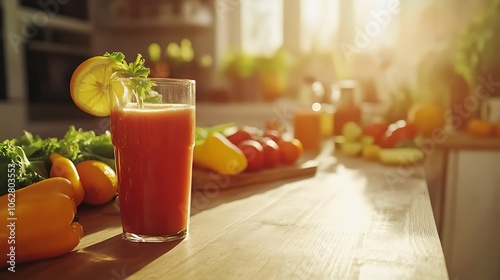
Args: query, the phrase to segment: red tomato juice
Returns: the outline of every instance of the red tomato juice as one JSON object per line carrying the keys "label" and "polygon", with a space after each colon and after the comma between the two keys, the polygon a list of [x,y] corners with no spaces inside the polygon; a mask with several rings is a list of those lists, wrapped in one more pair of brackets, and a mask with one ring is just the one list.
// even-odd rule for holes
{"label": "red tomato juice", "polygon": [[112,141],[115,147],[116,166],[118,179],[118,191],[123,231],[140,235],[155,236],[173,235],[187,229],[190,214],[192,155],[194,143],[195,123],[195,111],[194,106],[164,104],[145,109],[129,108],[123,108],[115,109],[111,115],[111,127]]}

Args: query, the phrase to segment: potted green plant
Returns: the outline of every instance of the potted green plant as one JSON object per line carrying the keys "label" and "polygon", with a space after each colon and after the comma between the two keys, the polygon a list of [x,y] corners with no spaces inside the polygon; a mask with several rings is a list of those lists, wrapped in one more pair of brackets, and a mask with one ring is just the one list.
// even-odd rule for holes
{"label": "potted green plant", "polygon": [[262,97],[265,101],[272,101],[285,95],[288,84],[289,72],[291,68],[291,58],[288,52],[284,50],[279,50],[271,56],[260,56],[257,60],[257,70],[260,81],[260,90]]}
{"label": "potted green plant", "polygon": [[458,73],[462,75],[469,85],[474,88],[478,83],[478,78],[482,77],[486,79],[491,76],[491,80],[496,81],[500,81],[500,52],[497,50],[500,45],[500,15],[500,0],[491,0],[488,6],[471,21],[466,31],[460,39],[457,48],[457,52],[455,62],[455,68]]}
{"label": "potted green plant", "polygon": [[224,58],[221,71],[229,84],[229,94],[232,101],[249,101],[258,99],[258,90],[256,86],[258,80],[256,72],[256,57],[243,51],[233,51],[227,53]]}

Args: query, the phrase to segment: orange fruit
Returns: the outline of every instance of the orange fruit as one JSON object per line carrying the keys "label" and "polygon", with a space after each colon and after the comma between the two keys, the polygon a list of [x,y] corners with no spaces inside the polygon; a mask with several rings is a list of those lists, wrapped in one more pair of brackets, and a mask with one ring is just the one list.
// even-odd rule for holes
{"label": "orange fruit", "polygon": [[494,126],[490,122],[475,118],[477,119],[472,119],[468,121],[466,131],[471,135],[477,137],[487,137],[492,136],[492,135],[494,131]]}
{"label": "orange fruit", "polygon": [[86,160],[77,164],[76,168],[80,178],[85,194],[83,202],[90,205],[102,205],[112,200],[117,192],[117,179],[115,171],[108,165],[102,162],[94,160]]}
{"label": "orange fruit", "polygon": [[428,102],[426,103],[420,103],[415,105],[409,110],[408,115],[408,122],[414,124],[417,129],[418,133],[424,136],[430,136],[434,130],[443,128],[445,124],[445,113],[443,109],[439,106],[433,103]]}
{"label": "orange fruit", "polygon": [[299,139],[294,139],[290,141],[286,140],[282,140],[277,143],[278,145],[280,157],[281,162],[285,164],[292,164],[296,163],[298,159],[299,159],[303,152],[303,146]]}
{"label": "orange fruit", "polygon": [[70,93],[74,103],[83,111],[89,114],[102,117],[110,115],[112,107],[116,99],[122,97],[124,90],[117,78],[114,68],[116,63],[113,59],[102,56],[96,56],[88,59],[83,62],[74,70],[70,83]]}

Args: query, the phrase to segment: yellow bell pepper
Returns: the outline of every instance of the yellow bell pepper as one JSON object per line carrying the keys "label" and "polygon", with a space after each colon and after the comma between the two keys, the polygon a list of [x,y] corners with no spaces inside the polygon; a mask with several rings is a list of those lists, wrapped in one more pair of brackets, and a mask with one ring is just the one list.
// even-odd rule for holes
{"label": "yellow bell pepper", "polygon": [[76,212],[76,205],[73,199],[74,191],[70,181],[64,178],[59,177],[46,179],[18,190],[10,189],[8,194],[0,197],[0,267],[9,266],[9,270],[15,269],[15,264],[59,256],[72,251],[78,245],[83,233],[83,227],[77,222],[73,222]]}
{"label": "yellow bell pepper", "polygon": [[77,207],[81,204],[84,198],[84,190],[82,185],[77,171],[75,166],[71,160],[57,153],[52,153],[49,157],[50,161],[52,162],[52,166],[50,170],[50,177],[62,177],[68,179],[71,183],[73,187],[74,191],[74,199]]}
{"label": "yellow bell pepper", "polygon": [[237,175],[246,169],[248,163],[246,157],[240,149],[228,140],[225,136],[217,132],[207,136],[203,143],[195,145],[193,153],[193,165],[212,170],[223,174],[232,175]]}

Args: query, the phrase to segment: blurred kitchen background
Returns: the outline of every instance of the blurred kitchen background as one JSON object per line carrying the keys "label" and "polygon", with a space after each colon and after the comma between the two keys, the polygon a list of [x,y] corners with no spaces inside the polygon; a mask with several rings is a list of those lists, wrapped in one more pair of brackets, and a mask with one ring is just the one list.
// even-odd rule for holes
{"label": "blurred kitchen background", "polygon": [[[500,40],[499,0],[483,0],[204,0],[2,0],[0,12],[2,37],[0,63],[0,139],[19,137],[24,129],[45,137],[61,137],[70,124],[102,132],[110,126],[106,118],[95,118],[82,112],[72,103],[69,93],[69,81],[75,67],[88,57],[121,50],[130,61],[139,53],[143,55],[154,76],[163,77],[192,78],[197,81],[197,120],[200,125],[231,121],[259,126],[276,115],[290,117],[288,106],[299,106],[317,103],[334,106],[338,100],[339,86],[349,81],[365,119],[380,118],[391,122],[405,117],[411,105],[430,99],[446,111],[466,102],[480,83],[491,88],[499,86],[494,81],[500,81],[500,54],[497,50]],[[468,197],[454,192],[453,209],[444,214],[445,187],[450,181],[471,182],[486,197],[499,199],[500,179],[491,166],[500,166],[499,150],[479,152],[462,156],[456,169],[449,171],[449,166],[441,162],[439,172],[429,180],[431,197],[450,272],[451,279],[500,279],[499,206],[486,206],[483,198],[464,204]],[[475,108],[460,122],[447,123],[459,131],[469,118],[477,117],[480,113]],[[484,163],[476,170],[466,164],[468,160]],[[472,209],[482,203],[485,212],[472,214]],[[498,91],[490,89],[491,97],[500,96]],[[467,216],[467,220],[457,217],[458,213]],[[489,231],[487,238],[479,232]],[[481,186],[490,186],[487,193]],[[460,113],[452,110],[450,117]]]}
{"label": "blurred kitchen background", "polygon": [[423,99],[432,99],[443,106],[462,101],[470,92],[474,82],[469,80],[475,68],[459,59],[461,55],[486,57],[495,59],[489,46],[477,53],[469,46],[475,38],[467,34],[472,21],[481,17],[491,0],[471,1],[449,0],[445,1],[361,0],[145,0],[140,2],[128,0],[18,0],[10,1],[2,0],[2,50],[0,84],[0,116],[11,123],[3,125],[0,134],[3,138],[19,135],[19,127],[37,129],[43,134],[58,133],[57,123],[95,121],[74,107],[68,93],[68,82],[75,67],[88,57],[114,51],[122,51],[130,61],[138,53],[142,53],[155,76],[190,78],[197,80],[197,102],[244,104],[258,102],[271,107],[273,102],[288,100],[305,103],[312,102],[334,103],[336,86],[342,80],[355,80],[358,91],[357,99],[368,116],[376,113],[391,121],[401,118],[412,104]]}

